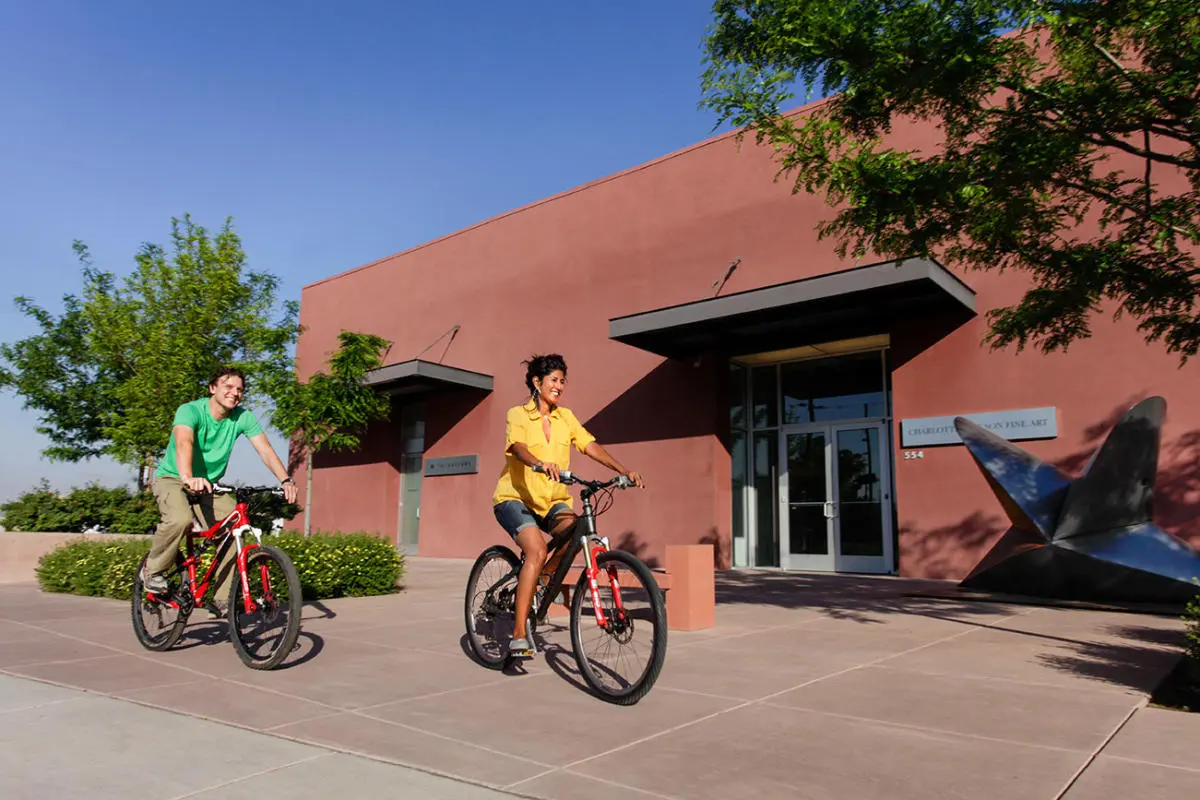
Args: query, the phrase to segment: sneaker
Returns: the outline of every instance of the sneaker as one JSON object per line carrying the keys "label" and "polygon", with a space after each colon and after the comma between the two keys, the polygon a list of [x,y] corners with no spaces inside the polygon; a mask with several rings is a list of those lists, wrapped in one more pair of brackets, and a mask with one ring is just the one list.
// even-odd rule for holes
{"label": "sneaker", "polygon": [[508,646],[508,654],[511,657],[524,658],[531,658],[537,653],[526,638],[514,638],[509,641]]}
{"label": "sneaker", "polygon": [[169,590],[169,585],[167,580],[162,574],[148,574],[143,571],[143,585],[146,590],[154,594],[166,594]]}

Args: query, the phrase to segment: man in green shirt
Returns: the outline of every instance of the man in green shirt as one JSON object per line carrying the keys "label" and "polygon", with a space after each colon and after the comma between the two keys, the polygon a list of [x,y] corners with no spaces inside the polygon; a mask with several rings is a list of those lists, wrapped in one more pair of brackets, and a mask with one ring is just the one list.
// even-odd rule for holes
{"label": "man in green shirt", "polygon": [[[222,368],[209,381],[209,397],[185,403],[177,409],[169,443],[155,473],[153,491],[161,511],[161,521],[155,533],[144,576],[145,588],[158,594],[169,589],[163,573],[173,566],[180,542],[192,525],[192,504],[199,506],[208,527],[232,512],[237,502],[232,495],[213,496],[211,486],[223,477],[236,440],[241,434],[247,437],[267,467],[281,481],[286,501],[296,502],[297,488],[252,412],[239,407],[245,392],[245,375],[236,368]],[[217,572],[219,580],[215,595],[219,603],[223,603],[228,593],[234,555],[231,549]]]}

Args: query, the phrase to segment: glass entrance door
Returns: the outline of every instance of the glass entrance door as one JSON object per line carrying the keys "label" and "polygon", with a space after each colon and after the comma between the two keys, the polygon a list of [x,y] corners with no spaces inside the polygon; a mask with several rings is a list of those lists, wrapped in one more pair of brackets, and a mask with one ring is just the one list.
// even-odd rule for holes
{"label": "glass entrance door", "polygon": [[791,569],[880,573],[892,571],[892,541],[886,428],[878,422],[785,426],[781,431],[781,455],[786,458],[786,468],[780,471],[780,564]]}

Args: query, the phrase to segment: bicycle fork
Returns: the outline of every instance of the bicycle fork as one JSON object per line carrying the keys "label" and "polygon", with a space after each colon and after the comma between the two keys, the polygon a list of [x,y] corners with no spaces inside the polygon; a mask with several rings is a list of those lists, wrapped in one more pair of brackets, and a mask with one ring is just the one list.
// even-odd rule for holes
{"label": "bicycle fork", "polygon": [[[581,547],[585,555],[585,568],[597,626],[607,630],[612,623],[606,618],[599,592],[598,579],[600,571],[597,562],[598,555],[608,551],[609,545],[607,538],[597,536],[593,533],[585,533],[581,538]],[[626,618],[621,596],[620,584],[614,567],[607,568],[607,574],[613,594],[613,605],[617,619],[622,621]],[[589,547],[592,539],[598,540],[598,544]]]}

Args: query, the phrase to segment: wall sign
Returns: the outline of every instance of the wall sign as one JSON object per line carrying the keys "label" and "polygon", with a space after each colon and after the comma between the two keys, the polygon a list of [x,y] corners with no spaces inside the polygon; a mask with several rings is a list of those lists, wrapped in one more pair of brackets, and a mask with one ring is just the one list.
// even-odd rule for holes
{"label": "wall sign", "polygon": [[1057,424],[1056,407],[1034,408],[901,420],[901,441],[904,448],[951,444],[962,444],[954,425],[955,416],[963,416],[1006,439],[1015,441],[1023,440],[1057,438]]}
{"label": "wall sign", "polygon": [[424,476],[437,476],[478,473],[477,455],[463,455],[458,456],[424,459]]}

